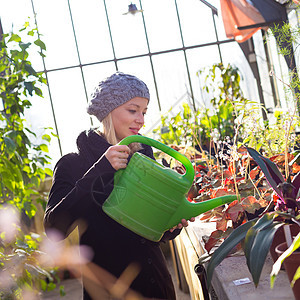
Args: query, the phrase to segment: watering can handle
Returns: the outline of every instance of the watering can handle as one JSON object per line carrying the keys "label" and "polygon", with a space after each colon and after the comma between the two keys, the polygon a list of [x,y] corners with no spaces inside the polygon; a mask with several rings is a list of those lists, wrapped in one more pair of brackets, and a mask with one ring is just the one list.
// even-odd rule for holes
{"label": "watering can handle", "polygon": [[156,148],[162,151],[171,156],[183,164],[186,170],[186,172],[183,176],[185,179],[192,183],[194,179],[195,173],[194,169],[192,164],[188,158],[177,151],[166,145],[160,142],[144,136],[137,135],[133,135],[126,137],[120,141],[119,145],[128,145],[131,143],[136,142],[145,144]]}

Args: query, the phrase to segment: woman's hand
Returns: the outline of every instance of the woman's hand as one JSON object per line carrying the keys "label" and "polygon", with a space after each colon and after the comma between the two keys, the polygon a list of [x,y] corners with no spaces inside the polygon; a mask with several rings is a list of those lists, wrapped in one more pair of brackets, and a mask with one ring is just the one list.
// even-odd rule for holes
{"label": "woman's hand", "polygon": [[108,148],[104,155],[105,155],[108,160],[114,169],[117,170],[126,168],[130,151],[129,147],[125,145],[115,145]]}
{"label": "woman's hand", "polygon": [[[170,232],[172,232],[176,229],[180,229],[184,227],[187,227],[188,226],[188,222],[186,219],[182,219],[181,221],[182,222],[172,228],[171,227]],[[196,221],[195,220],[195,217],[193,217],[188,221],[192,222]]]}

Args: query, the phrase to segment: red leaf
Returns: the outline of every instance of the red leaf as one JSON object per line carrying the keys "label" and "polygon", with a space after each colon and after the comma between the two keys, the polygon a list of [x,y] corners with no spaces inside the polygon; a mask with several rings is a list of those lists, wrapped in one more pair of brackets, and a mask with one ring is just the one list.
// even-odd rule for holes
{"label": "red leaf", "polygon": [[211,198],[214,198],[226,195],[236,194],[235,193],[227,190],[227,188],[221,188],[219,189],[213,190],[211,194]]}
{"label": "red leaf", "polygon": [[252,180],[255,179],[255,178],[260,171],[257,167],[251,170],[249,176],[250,174],[250,177]]}
{"label": "red leaf", "polygon": [[227,178],[226,177],[224,183],[225,187],[227,185],[233,184],[235,182],[231,179]]}
{"label": "red leaf", "polygon": [[246,211],[253,214],[255,213],[255,211],[261,208],[261,205],[260,205],[258,200],[253,196],[247,196],[241,203],[241,204],[245,211]]}
{"label": "red leaf", "polygon": [[227,220],[225,214],[223,214],[221,219],[216,222],[216,229],[225,232],[227,228]]}
{"label": "red leaf", "polygon": [[234,222],[237,221],[238,217],[240,212],[244,212],[244,209],[240,203],[236,200],[234,202],[230,203],[228,209],[226,211],[227,216]]}
{"label": "red leaf", "polygon": [[300,165],[299,165],[295,163],[292,165],[293,174],[294,173],[298,173],[300,170]]}
{"label": "red leaf", "polygon": [[208,240],[205,244],[205,248],[208,252],[209,253],[212,248],[218,243],[223,236],[223,231],[219,230],[215,230],[217,231],[213,231],[210,236]]}
{"label": "red leaf", "polygon": [[199,219],[202,220],[207,220],[211,218],[212,218],[213,215],[212,215],[210,211],[205,213],[204,213],[201,215],[200,215]]}

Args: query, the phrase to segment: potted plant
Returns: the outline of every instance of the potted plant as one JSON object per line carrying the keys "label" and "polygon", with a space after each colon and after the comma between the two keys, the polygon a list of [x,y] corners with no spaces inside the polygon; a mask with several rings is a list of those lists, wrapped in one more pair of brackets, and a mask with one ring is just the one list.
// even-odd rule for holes
{"label": "potted plant", "polygon": [[295,176],[289,175],[286,181],[275,163],[260,154],[255,150],[251,148],[247,148],[248,152],[259,166],[269,184],[273,190],[274,194],[273,199],[265,210],[260,216],[241,225],[234,229],[230,235],[224,241],[214,252],[211,257],[207,266],[207,278],[208,286],[210,285],[213,273],[215,268],[230,252],[236,245],[242,242],[248,268],[252,276],[255,286],[258,285],[263,266],[276,232],[280,227],[286,224],[294,223],[300,225],[298,221],[299,217],[299,210],[300,204],[299,199],[300,177],[299,171]]}
{"label": "potted plant", "polygon": [[272,271],[270,276],[271,278],[271,287],[273,287],[277,275],[283,263],[291,284],[295,298],[300,300],[300,281],[296,281],[300,278],[300,254],[299,250],[300,244],[300,232],[294,240],[290,247],[288,247],[288,243],[286,242],[279,244],[276,248],[276,252],[280,255],[278,259],[273,266]]}

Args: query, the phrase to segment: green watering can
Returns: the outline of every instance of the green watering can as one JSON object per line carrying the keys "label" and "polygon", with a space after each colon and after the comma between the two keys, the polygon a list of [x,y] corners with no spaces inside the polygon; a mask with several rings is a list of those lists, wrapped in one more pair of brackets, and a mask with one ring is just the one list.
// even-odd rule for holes
{"label": "green watering can", "polygon": [[102,206],[105,213],[122,225],[139,235],[153,241],[159,241],[164,233],[166,231],[180,223],[182,219],[189,219],[219,206],[237,199],[236,195],[228,195],[197,203],[192,203],[187,200],[185,196],[189,190],[193,182],[195,174],[194,169],[189,159],[172,148],[152,139],[143,136],[133,135],[125,138],[118,144],[123,145],[128,145],[134,142],[142,143],[156,148],[171,156],[184,165],[186,173],[182,175],[171,169],[163,166],[152,159],[138,152],[134,153],[126,168],[118,170],[114,176],[114,186],[113,190]]}

